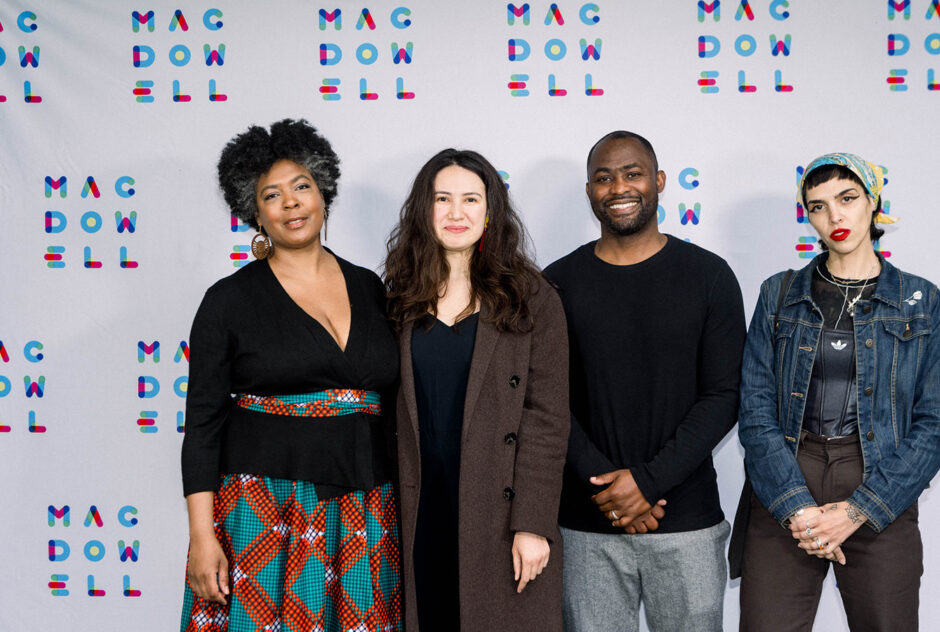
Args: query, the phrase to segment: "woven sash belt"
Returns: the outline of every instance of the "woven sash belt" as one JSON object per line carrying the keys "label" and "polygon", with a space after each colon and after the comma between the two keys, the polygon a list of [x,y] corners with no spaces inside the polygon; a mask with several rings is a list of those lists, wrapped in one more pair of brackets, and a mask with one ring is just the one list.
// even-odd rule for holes
{"label": "woven sash belt", "polygon": [[235,404],[245,409],[273,414],[301,417],[332,417],[358,413],[381,415],[380,395],[374,391],[351,389],[329,389],[310,393],[278,396],[258,396],[247,394],[235,394]]}

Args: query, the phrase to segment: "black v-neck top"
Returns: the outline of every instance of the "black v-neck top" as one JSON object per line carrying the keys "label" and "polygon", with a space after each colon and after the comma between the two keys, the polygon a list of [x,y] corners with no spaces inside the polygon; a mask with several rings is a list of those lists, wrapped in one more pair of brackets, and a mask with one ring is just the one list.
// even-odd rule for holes
{"label": "black v-neck top", "polygon": [[[412,330],[411,349],[420,436],[421,466],[421,505],[433,506],[438,513],[446,513],[455,533],[457,526],[457,504],[461,437],[468,379],[475,343],[479,314],[474,313],[451,327],[429,314],[416,322]],[[418,521],[423,520],[422,512],[419,507]]]}
{"label": "black v-neck top", "polygon": [[[217,490],[221,474],[244,473],[319,483],[332,495],[355,489],[370,489],[393,479],[393,468],[389,460],[387,435],[394,408],[394,393],[399,371],[398,346],[391,325],[384,316],[385,289],[375,273],[337,257],[346,285],[351,308],[351,325],[345,351],[341,350],[329,332],[290,298],[265,260],[252,262],[208,289],[195,317],[190,336],[190,365],[182,459],[184,494]],[[299,394],[335,388],[348,388],[378,391],[382,397],[383,416],[356,414],[333,417],[292,417],[249,410],[235,406],[231,394],[242,393],[263,396]]]}

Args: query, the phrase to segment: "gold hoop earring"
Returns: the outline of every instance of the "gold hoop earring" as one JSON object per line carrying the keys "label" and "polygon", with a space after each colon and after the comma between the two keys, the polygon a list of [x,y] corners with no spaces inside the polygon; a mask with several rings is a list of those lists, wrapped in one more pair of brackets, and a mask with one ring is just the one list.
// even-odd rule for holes
{"label": "gold hoop earring", "polygon": [[251,242],[251,251],[254,257],[259,260],[266,259],[270,254],[272,250],[272,245],[269,238],[264,231],[263,227],[260,227],[258,232],[253,238]]}

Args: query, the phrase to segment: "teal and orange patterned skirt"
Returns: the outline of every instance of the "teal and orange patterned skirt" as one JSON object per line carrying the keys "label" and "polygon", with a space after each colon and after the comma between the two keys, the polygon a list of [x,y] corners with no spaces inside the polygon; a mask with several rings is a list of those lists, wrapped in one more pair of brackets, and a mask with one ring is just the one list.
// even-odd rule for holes
{"label": "teal and orange patterned skirt", "polygon": [[194,596],[187,580],[181,625],[181,632],[245,632],[259,630],[290,632],[361,630],[371,632],[400,632],[403,626],[399,536],[396,497],[391,483],[319,502],[313,483],[238,474],[225,475],[213,502],[216,534],[228,560],[231,592],[226,607]]}

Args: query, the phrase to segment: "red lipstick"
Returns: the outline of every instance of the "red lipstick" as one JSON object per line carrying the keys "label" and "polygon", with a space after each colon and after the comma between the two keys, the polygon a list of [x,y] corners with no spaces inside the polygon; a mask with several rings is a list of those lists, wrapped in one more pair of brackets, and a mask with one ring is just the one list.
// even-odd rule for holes
{"label": "red lipstick", "polygon": [[835,230],[830,233],[830,238],[835,241],[842,241],[846,239],[849,235],[851,231],[845,228],[841,228]]}

